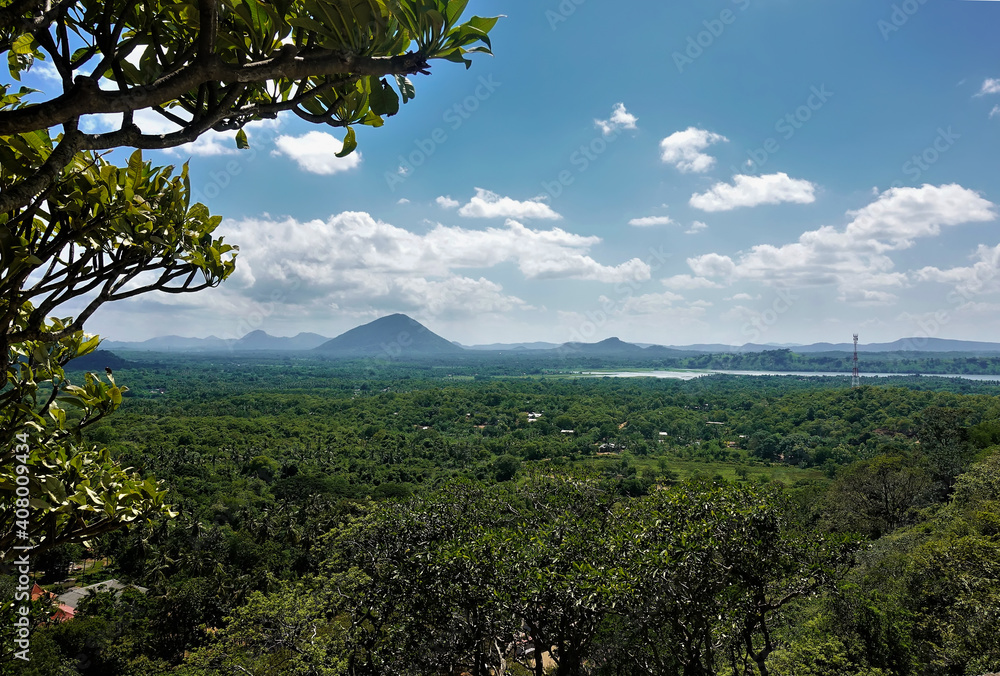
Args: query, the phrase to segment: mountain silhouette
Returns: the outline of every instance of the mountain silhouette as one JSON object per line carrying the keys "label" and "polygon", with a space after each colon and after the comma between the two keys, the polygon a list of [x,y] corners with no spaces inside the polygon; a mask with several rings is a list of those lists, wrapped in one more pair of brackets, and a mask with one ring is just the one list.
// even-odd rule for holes
{"label": "mountain silhouette", "polygon": [[255,330],[234,343],[233,350],[310,350],[328,341],[329,338],[313,333],[302,332],[293,337],[279,337],[273,336],[261,330]]}
{"label": "mountain silhouette", "polygon": [[393,314],[352,329],[316,347],[314,351],[327,356],[350,357],[374,356],[393,359],[400,358],[453,355],[464,354],[466,350],[437,335],[418,322],[403,314]]}

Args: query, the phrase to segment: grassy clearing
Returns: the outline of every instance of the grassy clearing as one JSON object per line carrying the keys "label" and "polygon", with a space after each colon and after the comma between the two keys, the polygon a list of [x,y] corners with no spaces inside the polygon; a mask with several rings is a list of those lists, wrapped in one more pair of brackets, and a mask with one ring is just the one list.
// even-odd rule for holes
{"label": "grassy clearing", "polygon": [[[755,480],[762,476],[769,480],[777,480],[789,485],[801,480],[813,481],[827,478],[821,470],[813,468],[808,469],[776,464],[769,465],[752,463],[686,460],[668,456],[654,457],[633,456],[631,461],[637,468],[639,472],[657,475],[667,471],[676,472],[682,480],[694,477],[699,474],[708,478],[720,475],[727,481],[736,481],[742,478],[738,470],[746,470],[748,480]],[[599,470],[607,469],[620,461],[620,456],[604,456],[577,460],[572,465]]]}

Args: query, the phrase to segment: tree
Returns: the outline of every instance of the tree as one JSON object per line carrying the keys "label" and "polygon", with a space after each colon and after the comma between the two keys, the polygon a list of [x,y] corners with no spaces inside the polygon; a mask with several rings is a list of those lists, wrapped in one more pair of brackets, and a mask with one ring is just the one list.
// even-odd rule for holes
{"label": "tree", "polygon": [[349,674],[443,673],[462,670],[478,676],[504,673],[514,662],[538,676],[544,673],[543,653],[555,661],[557,676],[580,676],[586,673],[648,673],[705,676],[731,664],[733,674],[767,676],[766,661],[779,645],[773,632],[788,604],[826,589],[843,573],[857,544],[850,538],[796,530],[787,517],[788,507],[774,490],[688,483],[639,498],[620,498],[612,483],[589,477],[530,475],[516,485],[506,482],[487,487],[461,481],[407,503],[380,504],[367,516],[332,534],[320,584],[338,600],[334,608],[315,610],[343,620]]}
{"label": "tree", "polygon": [[954,484],[956,477],[967,469],[972,461],[974,450],[970,444],[967,421],[970,411],[963,409],[958,409],[930,406],[920,413],[917,433],[921,446],[929,461],[942,498],[946,497]]}
{"label": "tree", "polygon": [[[140,151],[176,147],[210,130],[236,130],[237,146],[248,147],[244,125],[288,111],[310,122],[346,128],[343,156],[356,148],[355,125],[380,126],[416,93],[407,75],[428,72],[432,58],[470,64],[466,54],[491,51],[488,34],[498,19],[474,17],[460,24],[468,0],[207,0],[178,2],[109,0],[14,0],[0,8],[0,44],[14,81],[41,59],[53,64],[62,89],[51,97],[23,87],[0,86],[0,372],[0,559],[9,556],[15,544],[35,543],[36,550],[85,539],[157,513],[170,513],[157,482],[138,478],[115,463],[106,449],[83,442],[82,432],[119,407],[126,388],[88,373],[82,385],[69,382],[64,368],[72,359],[94,352],[99,339],[83,334],[84,323],[103,304],[154,291],[184,294],[220,284],[234,269],[235,248],[213,234],[221,219],[199,203],[192,206],[186,165],[179,173],[146,163]],[[176,125],[176,132],[147,135],[136,123],[136,112],[147,110]],[[117,130],[90,134],[80,125],[83,115],[122,114]],[[113,165],[106,152],[123,147],[137,148],[123,168]],[[70,301],[82,308],[73,318],[54,314]]]}
{"label": "tree", "polygon": [[915,509],[928,499],[931,479],[927,471],[906,458],[898,456],[879,456],[870,460],[859,461],[842,471],[827,500],[827,509],[838,528],[843,530],[853,529],[875,539],[908,523],[914,515]]}

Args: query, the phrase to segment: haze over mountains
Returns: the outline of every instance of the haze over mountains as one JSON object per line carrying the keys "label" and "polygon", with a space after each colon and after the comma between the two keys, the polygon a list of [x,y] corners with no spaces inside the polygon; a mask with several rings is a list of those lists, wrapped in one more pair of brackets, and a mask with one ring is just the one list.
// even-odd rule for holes
{"label": "haze over mountains", "polygon": [[[853,350],[853,343],[816,343],[808,345],[771,345],[750,343],[740,346],[705,344],[671,346],[627,343],[615,337],[592,343],[571,342],[562,344],[543,342],[503,343],[467,346],[447,340],[405,314],[393,314],[354,328],[332,339],[315,333],[302,332],[292,337],[276,337],[258,329],[237,340],[227,340],[212,336],[201,338],[170,336],[159,337],[140,342],[103,341],[101,348],[109,350],[140,350],[160,352],[310,352],[329,357],[400,356],[442,356],[481,353],[528,353],[541,355],[569,351],[582,354],[621,356],[677,357],[699,353],[754,352],[787,348],[799,353],[848,352]],[[885,343],[858,344],[858,352],[952,352],[990,354],[1000,353],[1000,343],[912,337]]]}

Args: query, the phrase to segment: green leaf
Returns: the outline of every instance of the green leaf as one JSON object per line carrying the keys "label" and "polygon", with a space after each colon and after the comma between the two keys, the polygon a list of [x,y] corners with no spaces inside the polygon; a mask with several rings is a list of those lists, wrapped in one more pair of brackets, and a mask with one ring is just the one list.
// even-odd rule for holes
{"label": "green leaf", "polygon": [[402,95],[404,104],[415,98],[415,88],[412,82],[404,76],[400,75],[396,75],[395,77],[397,85]]}
{"label": "green leaf", "polygon": [[454,25],[465,10],[468,4],[468,0],[449,0],[447,7],[447,17],[449,24]]}
{"label": "green leaf", "polygon": [[345,157],[354,151],[357,147],[357,143],[354,130],[352,127],[347,127],[347,132],[344,139],[342,151],[336,154],[336,157],[340,158]]}
{"label": "green leaf", "polygon": [[369,105],[372,112],[379,116],[383,115],[392,116],[398,113],[400,104],[399,99],[396,93],[384,78],[380,80],[374,77],[371,78],[371,92],[369,96]]}
{"label": "green leaf", "polygon": [[238,149],[247,149],[250,147],[248,141],[247,135],[244,129],[239,129],[236,135],[236,144]]}

